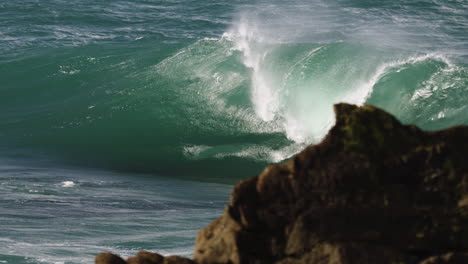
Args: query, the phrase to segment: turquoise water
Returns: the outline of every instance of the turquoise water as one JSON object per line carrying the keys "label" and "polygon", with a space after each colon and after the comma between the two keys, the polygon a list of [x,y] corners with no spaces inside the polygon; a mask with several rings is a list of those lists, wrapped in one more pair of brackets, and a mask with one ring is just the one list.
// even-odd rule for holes
{"label": "turquoise water", "polygon": [[240,179],[255,175],[267,164],[287,159],[308,144],[319,142],[334,123],[332,104],[339,102],[359,104],[371,103],[388,110],[405,123],[413,123],[430,131],[468,122],[468,1],[452,1],[372,1],[368,0],[330,1],[223,1],[157,0],[111,1],[17,0],[0,2],[0,220],[0,263],[90,263],[94,253],[109,250],[125,255],[143,249],[190,255],[196,231],[221,213],[231,185]]}

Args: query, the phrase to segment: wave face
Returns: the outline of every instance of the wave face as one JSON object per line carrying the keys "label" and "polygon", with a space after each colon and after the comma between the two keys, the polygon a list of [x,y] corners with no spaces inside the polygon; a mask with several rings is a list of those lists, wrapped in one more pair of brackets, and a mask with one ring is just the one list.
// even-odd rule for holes
{"label": "wave face", "polygon": [[281,161],[295,154],[306,145],[319,142],[334,123],[332,105],[339,102],[359,104],[371,103],[389,111],[405,123],[414,123],[424,129],[439,129],[459,124],[468,124],[468,4],[463,1],[357,1],[232,1],[207,1],[203,3],[188,0],[156,2],[144,1],[93,2],[85,0],[74,3],[58,0],[16,2],[0,3],[0,80],[0,148],[4,156],[27,157],[33,154],[80,165],[137,171],[150,171],[205,180],[221,180],[235,176],[253,174],[267,163]]}

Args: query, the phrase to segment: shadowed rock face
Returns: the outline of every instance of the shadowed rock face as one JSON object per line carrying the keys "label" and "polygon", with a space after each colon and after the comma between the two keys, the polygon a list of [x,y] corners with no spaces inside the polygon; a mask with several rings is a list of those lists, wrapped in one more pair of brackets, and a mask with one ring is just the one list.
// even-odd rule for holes
{"label": "shadowed rock face", "polygon": [[223,215],[201,231],[197,237],[194,259],[199,264],[222,263],[301,263],[324,264],[411,264],[468,263],[468,185],[468,127],[460,126],[437,132],[424,132],[414,126],[404,126],[392,116],[373,106],[358,107],[346,104],[335,105],[336,123],[321,144],[310,146],[285,163],[268,167],[258,176],[241,182],[234,188],[230,202]]}

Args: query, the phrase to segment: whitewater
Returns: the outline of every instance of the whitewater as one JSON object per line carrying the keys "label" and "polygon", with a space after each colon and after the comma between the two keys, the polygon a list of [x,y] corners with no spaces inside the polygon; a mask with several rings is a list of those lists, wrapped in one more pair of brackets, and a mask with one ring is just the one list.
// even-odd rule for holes
{"label": "whitewater", "polygon": [[412,123],[426,130],[435,130],[468,123],[468,4],[467,0],[375,1],[365,0],[303,1],[261,1],[125,0],[113,1],[15,0],[0,3],[0,237],[0,263],[90,263],[96,253],[109,250],[126,256],[142,249],[190,256],[197,231],[221,214],[233,183],[256,174],[267,164],[279,162],[289,158],[308,145],[320,142],[335,122],[332,105],[336,103],[373,104],[390,112],[404,123]]}

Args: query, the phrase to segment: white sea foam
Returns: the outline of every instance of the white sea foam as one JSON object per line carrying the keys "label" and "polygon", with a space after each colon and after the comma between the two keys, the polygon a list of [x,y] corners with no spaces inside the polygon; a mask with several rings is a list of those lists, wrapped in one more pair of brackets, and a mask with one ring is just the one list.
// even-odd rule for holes
{"label": "white sea foam", "polygon": [[60,66],[59,68],[59,72],[63,74],[69,75],[73,75],[81,72],[80,71],[79,69],[75,69],[70,66]]}
{"label": "white sea foam", "polygon": [[76,186],[74,185],[76,184],[72,181],[65,181],[61,183],[61,187],[67,188]]}
{"label": "white sea foam", "polygon": [[421,57],[417,60],[410,61],[413,63],[416,63],[431,59],[443,62],[445,65],[441,68],[432,74],[428,80],[424,82],[421,88],[415,90],[411,98],[411,101],[416,101],[420,99],[428,99],[433,95],[435,91],[439,90],[443,90],[453,87],[455,82],[460,81],[450,75],[459,69],[456,65],[451,62],[448,58],[442,55],[438,54],[428,54]]}
{"label": "white sea foam", "polygon": [[183,153],[186,157],[194,159],[198,159],[203,152],[211,148],[210,146],[202,145],[190,145],[188,146],[184,146],[183,149]]}
{"label": "white sea foam", "polygon": [[198,145],[184,147],[184,154],[186,157],[194,160],[212,158],[221,159],[229,157],[247,158],[249,159],[271,163],[276,163],[289,158],[305,147],[305,144],[293,143],[280,148],[273,148],[258,144],[250,145],[244,145],[228,146],[224,145],[214,146]]}

